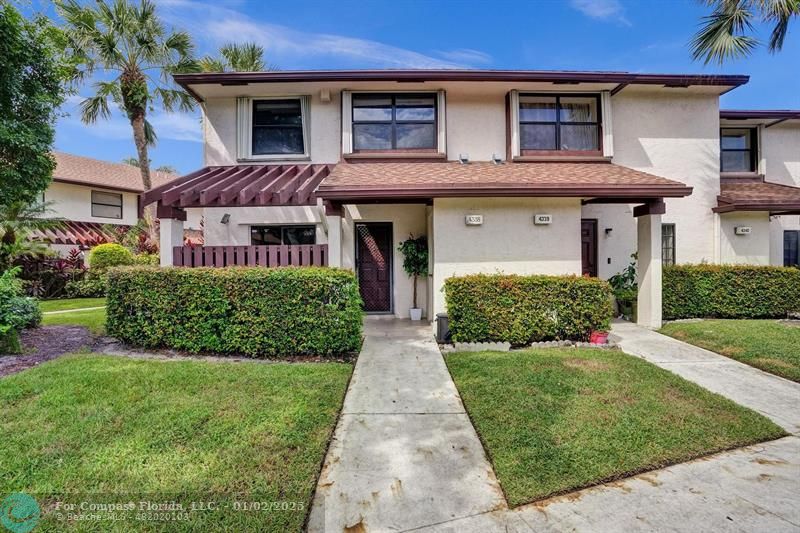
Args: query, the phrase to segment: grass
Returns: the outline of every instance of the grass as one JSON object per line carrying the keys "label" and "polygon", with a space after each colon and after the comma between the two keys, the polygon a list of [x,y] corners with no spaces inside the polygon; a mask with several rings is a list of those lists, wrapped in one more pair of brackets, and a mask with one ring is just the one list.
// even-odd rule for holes
{"label": "grass", "polygon": [[76,298],[39,301],[40,308],[42,312],[60,311],[67,310],[105,306],[106,304],[106,299],[102,297],[100,298]]}
{"label": "grass", "polygon": [[76,310],[73,312],[44,315],[42,325],[74,325],[86,327],[94,334],[101,335],[105,334],[106,310],[104,309],[87,310]]}
{"label": "grass", "polygon": [[696,322],[680,322],[667,324],[662,328],[661,333],[734,359],[773,374],[795,381],[800,383],[800,327],[791,326],[774,320],[705,320]]}
{"label": "grass", "polygon": [[[0,472],[0,494],[23,491],[34,496],[45,513],[39,530],[63,530],[67,524],[56,520],[55,502],[101,502],[178,501],[188,507],[190,502],[218,502],[216,511],[191,511],[189,521],[136,521],[133,514],[125,522],[72,522],[73,528],[99,530],[187,531],[299,531],[302,527],[328,441],[341,406],[352,365],[338,363],[276,364],[154,361],[95,355],[70,355],[0,380]],[[249,502],[296,502],[300,510],[234,510],[233,500]]]}
{"label": "grass", "polygon": [[715,452],[783,436],[784,431],[764,417],[651,364],[615,350],[577,349],[518,350],[510,353],[487,352],[451,354],[446,361],[470,416],[487,450],[510,505],[514,506]]}

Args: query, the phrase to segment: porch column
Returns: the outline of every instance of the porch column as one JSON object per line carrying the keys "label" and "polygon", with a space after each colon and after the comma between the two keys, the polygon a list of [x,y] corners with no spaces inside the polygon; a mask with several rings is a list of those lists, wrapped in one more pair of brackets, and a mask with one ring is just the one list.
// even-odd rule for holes
{"label": "porch column", "polygon": [[186,212],[180,209],[164,206],[159,202],[156,210],[156,214],[159,219],[159,244],[160,267],[173,266],[173,247],[179,246],[183,246],[184,226],[184,222],[186,219]]}
{"label": "porch column", "polygon": [[655,202],[634,208],[634,215],[638,220],[638,265],[637,270],[638,298],[637,323],[642,326],[653,329],[661,328],[662,322],[662,279],[661,216],[665,211],[665,206],[663,202]]}
{"label": "porch column", "polygon": [[342,217],[339,215],[326,215],[328,228],[328,266],[333,267],[342,267],[342,251],[341,247],[342,237]]}

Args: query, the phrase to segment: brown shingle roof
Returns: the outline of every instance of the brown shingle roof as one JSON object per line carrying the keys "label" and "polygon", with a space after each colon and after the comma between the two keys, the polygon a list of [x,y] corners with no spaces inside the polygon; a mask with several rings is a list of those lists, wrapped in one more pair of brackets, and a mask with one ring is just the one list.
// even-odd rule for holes
{"label": "brown shingle roof", "polygon": [[[109,162],[61,152],[53,152],[57,165],[53,175],[54,182],[56,181],[136,192],[140,192],[144,190],[139,168],[126,164]],[[151,171],[152,186],[156,187],[178,178],[178,176],[170,173]]]}
{"label": "brown shingle roof", "polygon": [[339,163],[320,186],[317,193],[318,197],[335,199],[358,198],[485,196],[526,196],[619,197],[680,197],[691,194],[691,188],[682,183],[609,163],[513,163],[499,164],[480,162],[464,164],[457,162],[435,163],[410,163]]}
{"label": "brown shingle roof", "polygon": [[794,212],[800,210],[800,187],[795,187],[767,182],[743,179],[739,180],[722,181],[717,207],[713,209],[717,212],[748,211]]}

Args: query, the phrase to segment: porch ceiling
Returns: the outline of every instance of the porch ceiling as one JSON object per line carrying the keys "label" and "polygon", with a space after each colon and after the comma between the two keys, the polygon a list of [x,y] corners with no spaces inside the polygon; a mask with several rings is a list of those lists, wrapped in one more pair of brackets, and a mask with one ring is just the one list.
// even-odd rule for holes
{"label": "porch ceiling", "polygon": [[796,187],[767,182],[744,179],[738,180],[734,179],[721,182],[721,194],[717,196],[718,206],[712,209],[718,213],[722,213],[738,211],[768,211],[773,214],[800,214],[800,187]]}
{"label": "porch ceiling", "polygon": [[550,197],[614,198],[648,199],[670,197],[682,197],[691,194],[692,188],[682,183],[609,163],[512,163],[498,164],[483,162],[462,164],[458,162],[428,163],[339,163],[320,185],[316,194],[321,198],[335,202],[352,201],[420,199],[447,197],[515,196]]}
{"label": "porch ceiling", "polygon": [[142,206],[157,202],[162,206],[178,208],[206,207],[270,206],[316,205],[315,191],[324,178],[328,176],[333,165],[320,164],[318,165],[306,164],[304,165],[248,165],[214,166],[206,167],[164,185],[150,190],[142,195]]}

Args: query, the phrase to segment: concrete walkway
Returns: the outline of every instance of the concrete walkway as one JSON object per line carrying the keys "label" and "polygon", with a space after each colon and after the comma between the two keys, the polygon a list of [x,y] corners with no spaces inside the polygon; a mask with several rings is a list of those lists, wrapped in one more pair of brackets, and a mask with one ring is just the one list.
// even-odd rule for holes
{"label": "concrete walkway", "polygon": [[612,338],[622,350],[672,372],[766,416],[792,434],[800,434],[800,384],[773,375],[726,357],[624,321],[616,321],[612,326]]}
{"label": "concrete walkway", "polygon": [[309,519],[309,531],[344,532],[402,531],[429,526],[505,508],[505,500],[477,435],[467,415],[428,325],[413,325],[408,321],[369,319],[365,320],[365,340],[348,390],[340,420],[323,467]]}

